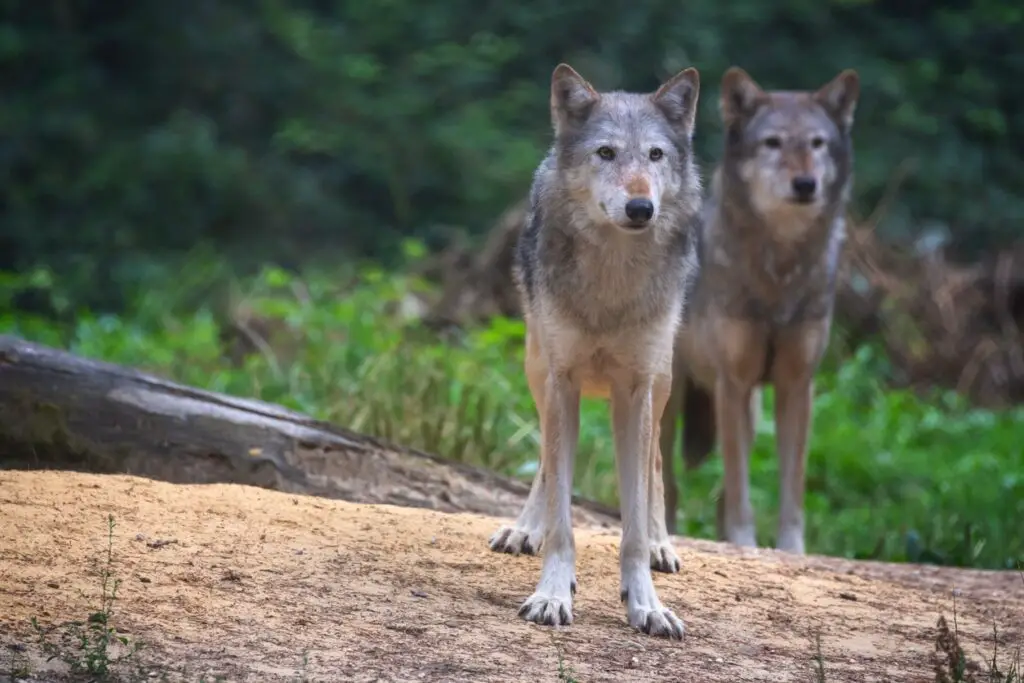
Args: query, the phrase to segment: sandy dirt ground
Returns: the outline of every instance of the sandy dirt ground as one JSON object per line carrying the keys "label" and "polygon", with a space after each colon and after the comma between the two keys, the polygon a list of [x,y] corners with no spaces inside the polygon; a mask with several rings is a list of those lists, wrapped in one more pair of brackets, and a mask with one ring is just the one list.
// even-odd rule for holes
{"label": "sandy dirt ground", "polygon": [[969,657],[980,659],[992,653],[992,625],[998,624],[1000,653],[1024,643],[1024,581],[1013,572],[995,573],[786,556],[769,550],[741,551],[723,544],[677,539],[684,569],[677,575],[654,574],[660,596],[687,624],[682,642],[654,639],[630,630],[618,598],[618,529],[576,528],[579,585],[573,626],[556,629],[528,624],[515,614],[539,576],[540,558],[503,556],[489,551],[486,540],[501,520],[480,515],[347,502],[238,485],[178,485],[134,477],[49,471],[0,471],[0,679],[31,670],[30,680],[64,680],[60,660],[46,664],[30,620],[34,617],[46,628],[85,618],[99,603],[101,574],[106,561],[108,514],[115,518],[111,571],[122,581],[111,623],[146,646],[117,670],[121,680],[336,681],[818,681],[815,640],[819,638],[826,681],[932,681],[938,616],[951,617],[955,590],[959,631]]}

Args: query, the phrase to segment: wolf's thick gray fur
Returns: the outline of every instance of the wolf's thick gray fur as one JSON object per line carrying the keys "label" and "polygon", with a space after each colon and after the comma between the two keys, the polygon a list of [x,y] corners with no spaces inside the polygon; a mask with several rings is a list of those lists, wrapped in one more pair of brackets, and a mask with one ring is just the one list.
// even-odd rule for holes
{"label": "wolf's thick gray fur", "polygon": [[754,519],[749,497],[748,460],[760,407],[760,386],[771,381],[776,391],[776,426],[780,476],[780,511],[776,547],[795,553],[804,553],[803,500],[807,446],[812,409],[814,375],[828,343],[839,259],[845,235],[845,212],[852,185],[852,125],[860,84],[856,71],[846,70],[815,92],[764,91],[742,70],[734,66],[723,76],[719,106],[726,132],[723,158],[714,176],[702,226],[699,276],[690,282],[689,303],[678,339],[672,394],[662,417],[661,448],[667,459],[664,474],[667,526],[674,530],[676,488],[671,459],[676,419],[684,414],[684,460],[694,468],[710,454],[716,440],[721,444],[725,470],[724,493],[719,513],[719,536],[742,546],[755,546]]}
{"label": "wolf's thick gray fur", "polygon": [[541,464],[524,508],[515,524],[499,529],[489,541],[493,550],[517,554],[543,552],[543,568],[537,589],[519,610],[524,619],[554,625],[571,623],[575,576],[575,552],[571,514],[572,475],[579,428],[580,395],[610,399],[623,523],[620,563],[621,589],[629,623],[643,632],[681,639],[684,624],[658,600],[650,573],[651,567],[678,572],[679,561],[665,531],[658,422],[669,393],[673,343],[684,306],[684,294],[695,267],[695,226],[701,203],[701,182],[691,149],[699,82],[697,70],[685,69],[652,93],[599,92],[564,63],[552,74],[551,105],[555,142],[534,176],[527,219],[516,249],[513,274],[522,299],[527,330],[525,371],[541,422]]}

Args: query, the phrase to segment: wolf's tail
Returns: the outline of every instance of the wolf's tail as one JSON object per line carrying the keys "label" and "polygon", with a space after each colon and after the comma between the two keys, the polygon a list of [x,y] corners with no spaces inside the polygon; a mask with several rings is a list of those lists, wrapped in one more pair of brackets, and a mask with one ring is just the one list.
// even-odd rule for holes
{"label": "wolf's tail", "polygon": [[712,393],[699,386],[691,378],[687,377],[683,380],[682,392],[683,424],[683,457],[686,470],[697,469],[710,456],[716,445],[716,434],[717,430],[714,397]]}
{"label": "wolf's tail", "polygon": [[[683,401],[682,405],[683,427],[683,457],[686,470],[693,470],[701,466],[713,452],[717,444],[717,420],[713,392],[703,388],[687,376],[683,381]],[[760,388],[756,387],[751,394],[751,435],[756,434],[757,426],[761,418],[762,397]]]}

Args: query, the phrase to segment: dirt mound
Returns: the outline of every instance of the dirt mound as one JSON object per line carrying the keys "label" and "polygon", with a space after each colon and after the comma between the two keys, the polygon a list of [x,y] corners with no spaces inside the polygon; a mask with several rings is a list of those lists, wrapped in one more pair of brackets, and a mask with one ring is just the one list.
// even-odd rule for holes
{"label": "dirt mound", "polygon": [[[651,639],[629,629],[618,601],[617,530],[577,528],[579,586],[573,626],[558,630],[524,623],[515,612],[538,578],[539,558],[502,556],[488,551],[485,540],[500,520],[477,515],[354,503],[231,484],[179,485],[120,475],[0,471],[0,636],[13,671],[31,669],[39,680],[61,680],[59,659],[46,665],[30,620],[35,616],[53,643],[68,623],[96,611],[105,568],[121,581],[111,623],[145,646],[119,670],[140,680],[379,681],[816,681],[817,637],[827,681],[932,681],[939,615],[952,619],[951,589],[959,589],[957,624],[969,656],[992,651],[992,623],[999,625],[1001,653],[1020,643],[1024,632],[1024,582],[1014,574],[784,557],[771,551],[740,552],[720,544],[679,540],[683,573],[654,576],[662,599],[686,620],[687,634],[681,643]],[[108,514],[115,519],[110,562],[106,559]]]}

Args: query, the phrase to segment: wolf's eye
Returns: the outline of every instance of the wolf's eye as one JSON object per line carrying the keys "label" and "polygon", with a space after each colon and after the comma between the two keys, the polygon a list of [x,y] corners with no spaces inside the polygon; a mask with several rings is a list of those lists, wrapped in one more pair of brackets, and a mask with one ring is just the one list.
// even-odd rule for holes
{"label": "wolf's eye", "polygon": [[778,149],[781,147],[782,143],[781,139],[777,136],[771,136],[764,139],[763,142],[764,146],[770,149]]}
{"label": "wolf's eye", "polygon": [[650,160],[657,161],[663,158],[663,150],[659,148],[655,147],[650,150],[649,155]]}
{"label": "wolf's eye", "polygon": [[598,156],[605,161],[609,161],[615,159],[615,151],[609,147],[605,146],[601,146],[597,151]]}
{"label": "wolf's eye", "polygon": [[813,149],[819,149],[825,144],[825,140],[821,136],[815,137],[811,140],[811,145]]}

